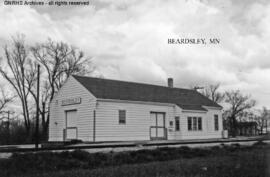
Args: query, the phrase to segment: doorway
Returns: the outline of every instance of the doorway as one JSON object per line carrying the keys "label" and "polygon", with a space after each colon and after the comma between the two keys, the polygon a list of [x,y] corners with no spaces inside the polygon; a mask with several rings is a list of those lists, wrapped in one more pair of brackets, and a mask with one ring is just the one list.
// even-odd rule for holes
{"label": "doorway", "polygon": [[78,130],[77,129],[77,110],[69,110],[71,111],[66,111],[66,126],[64,139],[67,140],[73,140],[77,139]]}
{"label": "doorway", "polygon": [[153,140],[162,140],[167,139],[167,131],[165,127],[165,113],[163,112],[151,112],[150,115],[151,122],[150,129],[150,139]]}

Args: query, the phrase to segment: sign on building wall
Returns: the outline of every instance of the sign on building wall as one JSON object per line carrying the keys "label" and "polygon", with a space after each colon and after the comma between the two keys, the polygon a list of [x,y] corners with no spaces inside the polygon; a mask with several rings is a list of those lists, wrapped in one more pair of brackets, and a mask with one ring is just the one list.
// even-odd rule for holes
{"label": "sign on building wall", "polygon": [[63,100],[62,101],[62,106],[70,105],[79,104],[81,103],[81,98],[79,97],[75,97],[77,98],[71,98]]}

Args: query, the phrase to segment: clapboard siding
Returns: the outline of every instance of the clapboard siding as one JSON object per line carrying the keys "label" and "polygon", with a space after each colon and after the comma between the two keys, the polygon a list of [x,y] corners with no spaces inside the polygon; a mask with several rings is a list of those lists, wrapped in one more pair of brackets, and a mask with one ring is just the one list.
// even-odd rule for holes
{"label": "clapboard siding", "polygon": [[[183,112],[181,116],[181,139],[200,139],[217,138],[221,138],[222,136],[222,132],[223,128],[222,125],[221,110],[215,110],[208,109],[208,111],[204,113],[198,113],[190,111],[186,112]],[[200,131],[189,131],[188,128],[188,117],[202,117],[202,130]],[[221,128],[217,131],[214,130],[214,114],[217,114],[219,117],[219,128]]]}
{"label": "clapboard siding", "polygon": [[[208,109],[207,115],[208,117],[208,136],[211,137],[220,137],[218,138],[222,137],[223,125],[222,115],[221,110],[212,109]],[[214,125],[214,116],[215,114],[218,115],[219,130],[217,131],[213,128],[215,128]]]}
{"label": "clapboard siding", "polygon": [[[165,126],[167,129],[167,138],[170,140],[193,139],[222,138],[222,123],[221,110],[217,108],[206,107],[207,111],[186,111],[174,104],[168,104],[166,103],[135,101],[130,100],[126,101],[122,100],[98,99],[80,83],[75,78],[70,77],[54,98],[50,104],[50,114],[49,137],[49,141],[63,141],[63,131],[66,127],[66,111],[71,110],[77,110],[78,122],[77,120],[78,135],[78,139],[86,141],[113,141],[150,140],[150,129],[151,123],[150,112],[165,112]],[[202,131],[189,131],[187,117],[202,117]],[[61,105],[62,100],[79,97],[81,98],[81,102],[82,103],[64,106]],[[126,124],[119,124],[119,110],[126,110]],[[214,115],[217,114],[219,118],[219,131],[214,131]],[[175,131],[175,118],[176,116],[180,118],[180,131]],[[96,111],[95,138],[94,135],[94,109]],[[173,125],[170,125],[170,121],[172,121]]]}
{"label": "clapboard siding", "polygon": [[[72,77],[70,77],[63,86],[52,101],[50,105],[50,116],[49,137],[49,141],[63,141],[63,130],[66,126],[65,117],[66,117],[65,112],[69,110],[73,110],[76,109],[78,118],[77,124],[78,130],[78,139],[85,141],[93,141],[93,111],[95,107],[96,102],[96,98]],[[77,104],[64,106],[61,105],[62,100],[70,98],[75,98],[80,96],[81,100],[81,104]]]}
{"label": "clapboard siding", "polygon": [[[184,112],[182,116],[181,122],[182,124],[182,139],[194,139],[203,138],[207,138],[207,121],[208,123],[207,117],[207,113],[203,113],[189,112]],[[200,131],[192,131],[188,130],[188,117],[201,117],[202,119],[202,130]]]}
{"label": "clapboard siding", "polygon": [[[222,128],[221,110],[210,110],[206,112],[201,112],[191,111],[187,112],[183,110],[177,106],[162,106],[145,104],[125,103],[100,101],[97,108],[96,123],[96,141],[117,141],[140,140],[150,140],[149,129],[151,125],[150,112],[165,112],[166,116],[165,116],[168,139],[170,140],[193,139],[221,138]],[[188,128],[187,117],[202,117],[202,131],[189,131]],[[118,123],[119,119],[118,110],[126,110],[126,124],[123,125]],[[214,131],[214,114],[218,114],[220,127],[219,131]],[[177,115],[180,119],[180,131],[175,131],[175,118]],[[169,121],[173,121],[173,126],[169,126]]]}
{"label": "clapboard siding", "polygon": [[[150,113],[151,111],[158,112],[165,112],[165,121],[166,119],[165,125],[167,128],[168,123],[173,117],[173,106],[164,106],[144,104],[111,102],[100,101],[97,108],[96,123],[96,141],[116,141],[139,140],[150,140],[150,136],[149,132],[151,124]],[[119,118],[118,111],[120,110],[126,110],[126,124],[119,124]]]}

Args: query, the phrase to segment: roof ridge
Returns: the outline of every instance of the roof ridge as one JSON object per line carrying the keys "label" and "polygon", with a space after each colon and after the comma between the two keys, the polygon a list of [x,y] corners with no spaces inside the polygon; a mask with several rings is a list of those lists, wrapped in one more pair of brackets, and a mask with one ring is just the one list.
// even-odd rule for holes
{"label": "roof ridge", "polygon": [[221,107],[220,105],[214,102],[208,98],[197,91],[192,89],[185,89],[176,87],[172,88],[164,86],[142,83],[126,81],[117,80],[86,76],[72,75],[74,79],[78,81],[81,84],[89,91],[98,98],[127,100],[140,101],[167,102],[181,105],[185,107],[193,107],[197,109],[202,109],[197,106],[206,106]]}
{"label": "roof ridge", "polygon": [[87,78],[98,79],[102,80],[113,81],[125,83],[138,84],[151,86],[162,87],[168,89],[174,89],[179,90],[177,89],[182,90],[197,92],[195,90],[191,89],[183,88],[175,87],[171,88],[167,86],[158,85],[145,83],[138,82],[128,81],[113,79],[101,78],[88,76],[74,75],[74,74],[71,76]]}

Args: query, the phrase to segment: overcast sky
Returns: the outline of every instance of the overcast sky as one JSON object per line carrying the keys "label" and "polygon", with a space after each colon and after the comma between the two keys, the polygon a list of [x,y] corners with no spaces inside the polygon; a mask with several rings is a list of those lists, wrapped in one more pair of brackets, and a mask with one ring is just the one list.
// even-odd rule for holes
{"label": "overcast sky", "polygon": [[[0,45],[4,46],[13,34],[22,33],[26,35],[26,41],[30,44],[43,41],[49,37],[55,40],[61,40],[76,46],[82,50],[89,56],[93,57],[93,62],[97,68],[96,74],[101,74],[106,78],[165,85],[168,77],[173,77],[175,87],[188,87],[196,85],[202,86],[219,82],[222,90],[238,89],[251,96],[258,101],[257,107],[266,106],[270,108],[270,7],[270,0],[145,0],[104,0],[96,1],[90,0],[90,6],[82,7],[66,7],[6,6],[2,3],[0,7]],[[217,45],[174,45],[168,44],[168,38],[218,38],[222,41]]]}

